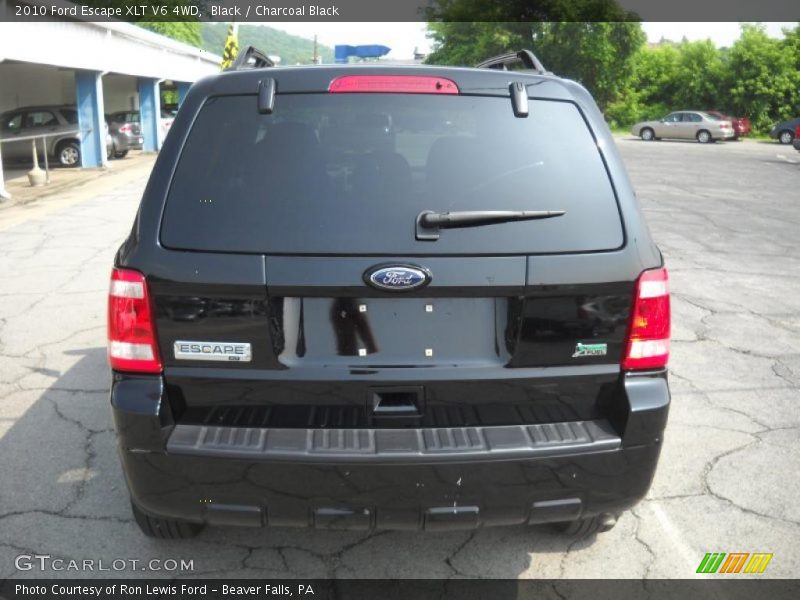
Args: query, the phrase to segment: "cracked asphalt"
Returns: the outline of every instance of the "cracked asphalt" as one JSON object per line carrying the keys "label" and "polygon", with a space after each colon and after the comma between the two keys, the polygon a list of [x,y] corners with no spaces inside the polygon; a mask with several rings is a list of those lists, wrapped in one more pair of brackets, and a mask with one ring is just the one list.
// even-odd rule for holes
{"label": "cracked asphalt", "polygon": [[660,465],[648,498],[622,517],[614,530],[587,541],[563,539],[545,528],[511,527],[452,533],[377,532],[370,535],[308,530],[210,528],[192,541],[164,542],[146,539],[133,523],[115,449],[108,402],[109,372],[105,362],[105,309],[108,275],[115,250],[129,230],[146,179],[141,175],[110,190],[85,186],[86,200],[0,224],[0,577],[93,576],[87,572],[17,571],[13,561],[19,554],[44,554],[67,559],[193,560],[194,571],[145,573],[131,569],[102,576],[324,577],[691,578],[705,552],[769,552],[775,555],[762,577],[796,577],[800,570],[800,393],[800,193],[800,153],[775,143],[749,142],[707,145],[678,142],[644,142],[622,137],[618,141],[652,230],[670,269],[674,321],[671,367],[673,402]]}

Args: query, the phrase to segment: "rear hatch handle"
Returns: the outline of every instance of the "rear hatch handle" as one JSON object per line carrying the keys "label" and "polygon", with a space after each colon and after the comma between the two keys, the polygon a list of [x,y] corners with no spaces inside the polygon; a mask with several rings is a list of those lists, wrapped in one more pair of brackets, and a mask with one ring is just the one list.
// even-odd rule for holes
{"label": "rear hatch handle", "polygon": [[449,228],[458,228],[471,227],[516,221],[520,221],[546,219],[563,216],[567,212],[563,210],[529,211],[461,211],[438,213],[430,210],[420,212],[416,219],[416,239],[422,241],[434,241],[438,239],[440,234],[440,229]]}

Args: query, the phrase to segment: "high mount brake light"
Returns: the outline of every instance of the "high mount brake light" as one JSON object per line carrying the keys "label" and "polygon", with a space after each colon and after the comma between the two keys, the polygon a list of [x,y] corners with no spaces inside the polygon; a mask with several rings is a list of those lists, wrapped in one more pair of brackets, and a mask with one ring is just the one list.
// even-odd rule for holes
{"label": "high mount brake light", "polygon": [[147,284],[143,275],[135,271],[116,268],[112,269],[108,303],[108,354],[110,364],[113,370],[144,373],[161,373],[162,367],[157,346],[152,307]]}
{"label": "high mount brake light", "polygon": [[667,269],[662,268],[642,272],[637,281],[633,306],[628,331],[626,349],[622,362],[622,370],[630,370],[655,369],[665,367],[668,361],[669,353],[670,323],[670,304]]}
{"label": "high mount brake light", "polygon": [[459,90],[455,82],[446,78],[431,76],[420,76],[398,75],[385,76],[381,75],[349,75],[339,77],[333,80],[329,87],[329,93],[405,93],[428,94],[459,94]]}

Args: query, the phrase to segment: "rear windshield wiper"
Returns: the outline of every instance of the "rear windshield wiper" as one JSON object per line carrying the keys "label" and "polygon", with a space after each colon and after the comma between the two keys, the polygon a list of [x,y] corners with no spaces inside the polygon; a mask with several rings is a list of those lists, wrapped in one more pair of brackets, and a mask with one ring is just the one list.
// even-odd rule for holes
{"label": "rear windshield wiper", "polygon": [[531,211],[490,211],[459,211],[443,213],[439,213],[432,211],[423,211],[416,217],[416,240],[433,241],[439,238],[439,230],[445,228],[454,228],[471,227],[516,221],[521,221],[545,219],[563,216],[567,212],[563,210]]}

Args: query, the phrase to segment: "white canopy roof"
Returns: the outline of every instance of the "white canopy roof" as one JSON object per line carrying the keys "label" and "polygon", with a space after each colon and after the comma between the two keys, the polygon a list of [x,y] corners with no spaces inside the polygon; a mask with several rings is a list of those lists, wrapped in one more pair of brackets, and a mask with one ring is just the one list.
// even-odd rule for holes
{"label": "white canopy roof", "polygon": [[[187,82],[192,82],[202,77],[219,71],[221,57],[128,23],[118,22],[43,21],[20,23],[0,22],[0,60],[10,60],[51,65],[58,67],[118,73],[136,76]],[[44,2],[29,0],[30,4],[59,4],[59,0]]]}

